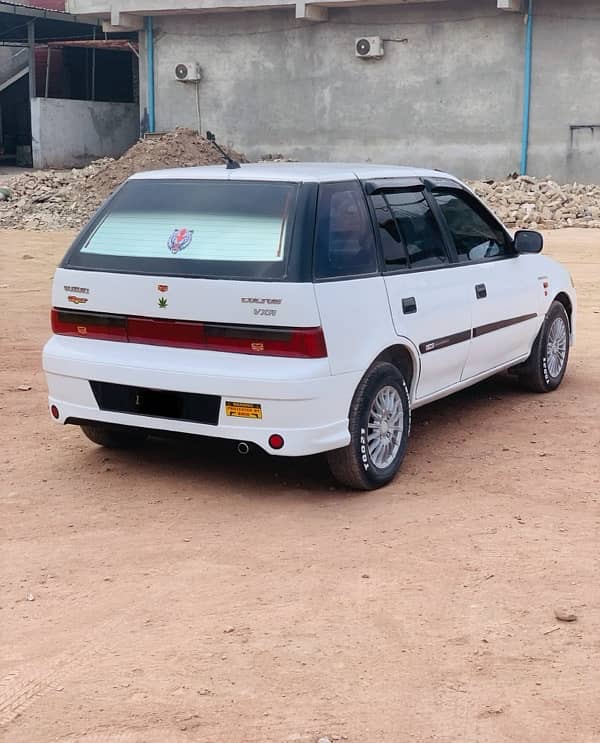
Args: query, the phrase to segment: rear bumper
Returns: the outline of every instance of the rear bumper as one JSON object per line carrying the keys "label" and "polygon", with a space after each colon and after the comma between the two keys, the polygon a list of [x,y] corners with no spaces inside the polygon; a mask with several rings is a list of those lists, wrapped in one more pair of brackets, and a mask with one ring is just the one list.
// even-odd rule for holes
{"label": "rear bumper", "polygon": [[[121,343],[55,336],[44,347],[43,362],[49,390],[49,404],[58,407],[60,424],[75,419],[104,422],[144,428],[251,442],[270,453],[285,456],[309,455],[346,446],[350,441],[347,416],[351,400],[361,375],[357,373],[331,376],[327,359],[279,359]],[[218,426],[182,420],[100,410],[91,388],[90,380],[162,390],[217,395],[221,397]],[[227,417],[224,404],[227,400],[261,404],[262,420]],[[280,434],[285,440],[284,448],[276,451],[269,448],[268,439],[274,433]]]}

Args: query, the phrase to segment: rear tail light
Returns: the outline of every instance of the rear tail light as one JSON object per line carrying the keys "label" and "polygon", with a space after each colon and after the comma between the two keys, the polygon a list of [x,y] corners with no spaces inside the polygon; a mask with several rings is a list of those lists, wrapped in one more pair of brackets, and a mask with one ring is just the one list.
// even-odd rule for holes
{"label": "rear tail light", "polygon": [[326,358],[327,350],[322,327],[310,328],[288,328],[215,324],[125,316],[56,309],[51,314],[52,329],[55,334],[144,344],[270,356],[305,358]]}
{"label": "rear tail light", "polygon": [[52,330],[55,334],[75,336],[106,340],[128,341],[126,318],[122,316],[98,313],[88,313],[57,309],[53,309],[51,315],[51,322]]}
{"label": "rear tail light", "polygon": [[226,351],[258,355],[278,356],[304,358],[322,358],[327,356],[327,352],[323,333],[321,328],[294,329],[286,328],[266,328],[251,326],[204,325],[204,341],[203,348],[219,351]]}

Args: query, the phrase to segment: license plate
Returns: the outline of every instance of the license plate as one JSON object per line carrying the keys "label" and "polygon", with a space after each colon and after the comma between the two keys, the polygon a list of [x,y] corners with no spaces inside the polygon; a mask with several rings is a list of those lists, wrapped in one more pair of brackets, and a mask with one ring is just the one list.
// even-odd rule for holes
{"label": "license plate", "polygon": [[258,419],[262,419],[262,409],[260,404],[256,404],[236,402],[226,401],[225,404],[226,415],[232,417],[236,417]]}

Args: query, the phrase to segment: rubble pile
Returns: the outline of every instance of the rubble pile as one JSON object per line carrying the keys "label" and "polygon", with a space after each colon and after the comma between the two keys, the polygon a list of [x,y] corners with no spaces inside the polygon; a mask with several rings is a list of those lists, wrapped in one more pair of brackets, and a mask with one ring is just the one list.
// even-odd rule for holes
{"label": "rubble pile", "polygon": [[[0,188],[0,228],[13,228],[47,230],[78,228],[84,224],[108,195],[128,177],[135,172],[157,169],[223,163],[222,156],[208,140],[190,129],[177,129],[171,132],[142,139],[118,159],[106,158],[95,161],[85,168],[66,171],[32,171],[17,176],[0,185],[9,189]],[[577,184],[560,185],[552,180],[520,176],[498,181],[475,181],[468,184],[510,228],[549,229],[574,226],[600,228],[600,186]],[[247,162],[244,156],[228,149],[229,155],[242,162]],[[268,160],[284,160],[283,156],[271,155]]]}
{"label": "rubble pile", "polygon": [[[10,193],[5,200],[0,200],[0,228],[14,228],[44,230],[79,228],[85,223],[108,195],[133,173],[166,168],[183,167],[223,163],[223,157],[207,139],[192,130],[180,128],[170,132],[140,140],[118,159],[102,158],[81,169],[33,171],[26,172],[6,181]],[[225,147],[230,156],[242,162],[246,161],[245,157]]]}
{"label": "rubble pile", "polygon": [[468,184],[477,193],[506,225],[511,227],[535,229],[551,229],[567,227],[581,227],[600,228],[600,185],[570,184],[560,185],[551,179],[538,179],[527,176],[520,176],[501,181],[475,181]]}

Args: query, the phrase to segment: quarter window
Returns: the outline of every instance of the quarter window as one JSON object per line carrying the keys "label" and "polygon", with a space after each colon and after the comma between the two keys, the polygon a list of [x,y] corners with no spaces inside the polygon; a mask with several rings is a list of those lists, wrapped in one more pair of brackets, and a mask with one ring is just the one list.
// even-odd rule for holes
{"label": "quarter window", "polygon": [[443,265],[449,262],[439,227],[422,190],[417,191],[396,191],[377,194],[372,197],[374,207],[377,215],[384,258],[385,270],[391,271],[406,267],[423,268]]}
{"label": "quarter window", "polygon": [[322,184],[319,189],[317,216],[317,230],[315,252],[315,278],[369,275],[377,272],[377,262],[373,230],[362,190],[358,182]]}
{"label": "quarter window", "polygon": [[479,261],[489,259],[497,258],[512,254],[508,238],[501,225],[466,195],[453,192],[436,192],[434,196],[443,214],[453,238],[459,262]]}

